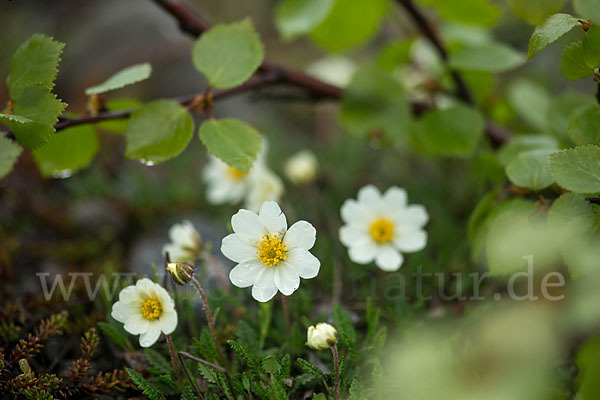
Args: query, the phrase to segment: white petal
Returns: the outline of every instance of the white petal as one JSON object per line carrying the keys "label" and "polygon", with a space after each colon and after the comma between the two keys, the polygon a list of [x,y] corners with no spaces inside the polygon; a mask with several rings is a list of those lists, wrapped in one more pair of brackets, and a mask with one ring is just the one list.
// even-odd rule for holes
{"label": "white petal", "polygon": [[117,301],[119,302],[114,303],[112,307],[111,314],[112,318],[122,323],[125,323],[131,315],[136,314],[140,312],[140,305],[138,301],[131,302],[127,303],[122,301]]}
{"label": "white petal", "polygon": [[283,234],[287,229],[287,223],[285,214],[282,211],[277,203],[273,201],[267,201],[262,204],[260,209],[259,216],[262,220],[267,228],[272,233],[278,232],[279,234]]}
{"label": "white petal", "polygon": [[257,260],[253,260],[248,262],[238,264],[230,271],[229,278],[233,285],[242,288],[248,287],[254,285],[260,273],[263,269],[268,268],[261,263]]}
{"label": "white petal", "polygon": [[283,243],[288,247],[288,251],[294,248],[302,248],[307,250],[311,249],[314,245],[316,238],[316,230],[313,225],[306,221],[299,221],[294,223],[286,233],[284,237]]}
{"label": "white petal", "polygon": [[231,234],[222,239],[221,251],[225,256],[232,261],[239,263],[249,260],[256,257],[256,246],[251,246],[249,242],[241,240],[241,238],[236,234]]}
{"label": "white petal", "polygon": [[407,204],[407,194],[405,190],[396,186],[392,186],[384,193],[383,197],[383,201],[387,207],[400,208],[405,208]]}
{"label": "white petal", "polygon": [[366,224],[375,210],[370,210],[356,201],[357,200],[349,199],[344,202],[341,208],[341,213],[342,219],[345,223],[350,224]]}
{"label": "white petal", "polygon": [[402,254],[391,246],[387,245],[388,246],[381,246],[376,257],[375,264],[381,269],[385,271],[395,271],[399,269],[403,261],[403,257]]}
{"label": "white petal", "polygon": [[423,230],[419,229],[417,230],[400,232],[396,238],[395,238],[394,242],[398,249],[404,252],[414,252],[422,250],[426,246],[427,240],[427,233]]}
{"label": "white petal", "polygon": [[316,277],[319,271],[320,267],[320,261],[313,255],[309,251],[299,248],[288,251],[287,256],[286,263],[292,264],[295,268],[301,278],[306,279],[310,279]]}
{"label": "white petal", "polygon": [[284,295],[288,296],[292,294],[298,288],[300,284],[300,278],[295,266],[286,262],[283,262],[275,268],[274,282],[277,287]]}
{"label": "white petal", "polygon": [[140,346],[145,347],[149,347],[153,345],[158,339],[160,335],[161,331],[157,324],[153,324],[154,326],[146,332],[140,335],[139,340]]}
{"label": "white petal", "polygon": [[368,241],[355,245],[351,246],[349,249],[349,256],[352,261],[356,263],[362,264],[366,264],[374,260],[376,256],[377,252],[377,245],[372,241]]}
{"label": "white petal", "polygon": [[121,290],[119,294],[119,301],[126,303],[127,303],[138,300],[139,298],[139,292],[138,288],[134,285],[130,285]]}
{"label": "white petal", "polygon": [[428,221],[429,217],[427,212],[424,206],[420,205],[410,205],[401,211],[398,217],[399,226],[409,227],[416,228],[422,228]]}
{"label": "white petal", "polygon": [[367,185],[359,190],[357,198],[359,203],[364,206],[371,209],[379,209],[381,202],[381,194],[377,188],[373,185]]}
{"label": "white petal", "polygon": [[163,313],[163,314],[159,320],[160,326],[161,331],[165,334],[171,334],[176,328],[178,320],[178,314],[174,311],[170,311],[172,312],[167,312]]}
{"label": "white petal", "polygon": [[257,301],[264,302],[268,301],[274,297],[277,292],[277,288],[274,282],[275,268],[269,267],[265,267],[259,274],[254,285],[252,289],[252,295]]}
{"label": "white petal", "polygon": [[240,235],[242,239],[249,240],[253,242],[259,240],[264,234],[269,233],[264,224],[257,214],[248,210],[240,209],[232,218],[231,222],[233,229],[236,234]]}
{"label": "white petal", "polygon": [[163,254],[169,253],[170,261],[174,262],[181,261],[187,261],[189,258],[189,252],[184,250],[178,245],[169,243],[163,246]]}
{"label": "white petal", "polygon": [[366,225],[362,230],[356,225],[345,225],[340,228],[339,234],[340,240],[345,246],[350,247],[356,244],[364,243],[370,239],[369,235],[366,230]]}
{"label": "white petal", "polygon": [[125,324],[124,329],[129,333],[134,335],[146,332],[149,327],[149,320],[143,317],[142,314],[139,313],[137,314],[130,315]]}
{"label": "white petal", "polygon": [[146,290],[154,289],[156,285],[160,287],[160,286],[154,283],[154,282],[147,278],[142,278],[137,281],[135,285],[137,289]]}

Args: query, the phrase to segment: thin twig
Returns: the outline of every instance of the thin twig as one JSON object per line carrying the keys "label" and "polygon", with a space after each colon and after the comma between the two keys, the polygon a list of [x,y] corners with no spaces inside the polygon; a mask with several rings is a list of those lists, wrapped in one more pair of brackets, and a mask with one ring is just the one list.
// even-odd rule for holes
{"label": "thin twig", "polygon": [[203,364],[223,373],[227,373],[227,371],[222,367],[208,361],[192,355],[192,354],[182,351],[179,352],[180,355]]}
{"label": "thin twig", "polygon": [[181,380],[181,373],[177,364],[177,362],[175,356],[176,353],[175,350],[171,335],[167,334],[165,335],[169,349],[170,355],[170,360],[174,369],[176,376],[178,381]]}
{"label": "thin twig", "polygon": [[198,397],[203,400],[204,398],[200,390],[197,386],[196,383],[190,374],[188,369],[183,358],[182,352],[178,352],[178,356],[181,363],[185,374],[188,380],[192,386]]}

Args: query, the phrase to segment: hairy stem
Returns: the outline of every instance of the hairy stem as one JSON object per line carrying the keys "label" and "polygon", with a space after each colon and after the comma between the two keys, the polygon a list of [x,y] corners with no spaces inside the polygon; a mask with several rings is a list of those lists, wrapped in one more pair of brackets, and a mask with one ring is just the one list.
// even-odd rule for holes
{"label": "hairy stem", "polygon": [[171,335],[166,334],[166,338],[169,349],[170,355],[170,360],[176,375],[178,381],[181,380],[181,373],[178,365],[176,359],[176,354],[173,342]]}
{"label": "hairy stem", "polygon": [[332,348],[333,359],[334,367],[334,398],[337,400],[340,398],[340,382],[339,359],[339,355],[337,345],[337,343],[335,343]]}
{"label": "hairy stem", "polygon": [[183,358],[183,357],[182,353],[186,354],[183,352],[179,352],[178,356],[183,368],[185,374],[196,394],[200,399],[204,400],[204,397],[198,387],[192,376],[191,376]]}

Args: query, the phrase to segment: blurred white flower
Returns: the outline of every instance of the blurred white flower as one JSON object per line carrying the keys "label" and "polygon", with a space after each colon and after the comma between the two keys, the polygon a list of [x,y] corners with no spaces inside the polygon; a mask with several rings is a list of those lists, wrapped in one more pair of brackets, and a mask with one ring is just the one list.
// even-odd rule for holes
{"label": "blurred white flower", "polygon": [[259,156],[248,174],[228,165],[212,155],[209,155],[209,162],[204,171],[203,176],[204,180],[207,185],[207,198],[208,202],[215,205],[222,204],[236,204],[242,201],[248,192],[251,176],[261,166],[257,165],[263,161]]}
{"label": "blurred white flower", "polygon": [[171,242],[163,246],[163,254],[168,251],[171,262],[193,261],[199,257],[202,243],[200,235],[196,230],[190,221],[186,220],[179,224],[176,224],[171,227],[169,231],[169,235]]}
{"label": "blurred white flower", "polygon": [[366,264],[374,261],[379,268],[386,271],[394,271],[399,269],[403,262],[402,252],[409,253],[421,250],[426,246],[427,238],[427,233],[422,229],[428,220],[428,213],[422,205],[407,205],[407,195],[404,189],[396,187],[391,187],[382,195],[372,184],[359,189],[357,201],[353,199],[346,200],[341,209],[341,215],[345,225],[340,228],[340,241],[349,248],[349,256],[352,261],[361,264]]}
{"label": "blurred white flower", "polygon": [[245,206],[248,209],[252,211],[257,212],[265,201],[279,201],[284,193],[284,185],[280,178],[267,168],[256,169],[256,172],[249,184],[249,190],[246,197]]}
{"label": "blurred white flower", "polygon": [[336,331],[335,327],[327,323],[319,323],[315,326],[309,326],[307,333],[307,340],[306,345],[311,348],[317,350],[324,350],[331,347],[336,343],[338,336],[337,329]]}
{"label": "blurred white flower", "polygon": [[332,85],[344,87],[348,84],[357,68],[353,62],[347,58],[338,56],[332,56],[317,60],[308,66],[307,71],[312,76]]}
{"label": "blurred white flower", "polygon": [[320,261],[309,252],[316,240],[316,230],[311,224],[305,221],[298,221],[288,229],[286,218],[276,202],[269,201],[263,204],[258,215],[252,211],[241,209],[232,217],[231,222],[234,232],[223,239],[221,249],[222,253],[231,260],[238,263],[230,272],[230,280],[236,286],[242,288],[253,286],[251,295],[258,301],[265,302],[274,297],[278,290],[286,296],[290,295],[300,286],[300,278],[308,279],[316,277],[320,268]]}
{"label": "blurred white flower", "polygon": [[142,347],[150,347],[158,340],[160,333],[171,334],[177,326],[178,319],[173,300],[164,288],[148,279],[144,278],[137,281],[135,285],[128,286],[119,292],[119,300],[113,305],[111,315],[114,319],[124,324],[124,329],[131,334],[139,335],[139,342]]}
{"label": "blurred white flower", "polygon": [[302,150],[288,159],[284,167],[284,171],[288,179],[294,184],[299,186],[309,184],[316,178],[318,170],[318,161],[314,153],[308,150]]}

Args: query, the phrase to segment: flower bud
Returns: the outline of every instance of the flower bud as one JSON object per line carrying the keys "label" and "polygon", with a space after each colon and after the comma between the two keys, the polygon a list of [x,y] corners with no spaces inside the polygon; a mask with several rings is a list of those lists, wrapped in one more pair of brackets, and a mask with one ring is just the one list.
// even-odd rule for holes
{"label": "flower bud", "polygon": [[288,160],[285,165],[285,173],[288,179],[294,184],[299,186],[308,184],[314,181],[317,175],[318,163],[316,156],[311,152],[307,150],[304,150],[297,153]]}
{"label": "flower bud", "polygon": [[333,346],[337,341],[338,335],[337,331],[334,326],[327,323],[319,323],[315,326],[311,326],[308,328],[306,345],[311,348],[317,350],[324,350]]}
{"label": "flower bud", "polygon": [[194,268],[191,264],[184,262],[172,262],[167,264],[167,269],[170,273],[175,283],[180,285],[184,285],[188,283],[192,279],[194,272]]}

